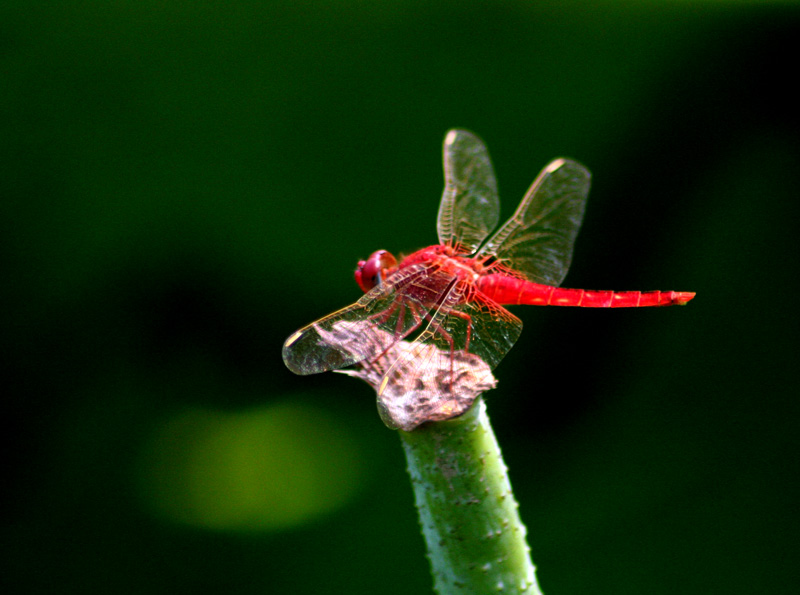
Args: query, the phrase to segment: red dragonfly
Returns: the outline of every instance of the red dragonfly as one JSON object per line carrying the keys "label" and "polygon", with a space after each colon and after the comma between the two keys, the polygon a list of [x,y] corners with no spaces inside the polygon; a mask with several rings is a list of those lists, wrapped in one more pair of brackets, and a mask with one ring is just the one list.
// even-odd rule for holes
{"label": "red dragonfly", "polygon": [[456,383],[456,354],[478,356],[487,375],[509,351],[521,333],[523,323],[502,305],[546,305],[596,307],[632,307],[686,304],[695,293],[666,291],[593,291],[558,287],[567,273],[590,186],[590,172],[580,164],[568,159],[556,159],[544,168],[528,190],[513,216],[486,241],[499,220],[499,201],[494,173],[487,149],[479,138],[466,130],[450,130],[445,137],[443,152],[445,186],[439,209],[437,227],[440,244],[421,249],[397,261],[388,251],[380,250],[358,264],[354,277],[366,294],[355,303],[302,328],[289,337],[283,347],[283,359],[290,371],[305,375],[346,367],[361,362],[363,366],[378,365],[383,380],[376,384],[379,396],[396,382],[402,371],[404,388],[424,384],[421,380],[449,370],[451,376],[435,389],[432,399],[445,399]]}

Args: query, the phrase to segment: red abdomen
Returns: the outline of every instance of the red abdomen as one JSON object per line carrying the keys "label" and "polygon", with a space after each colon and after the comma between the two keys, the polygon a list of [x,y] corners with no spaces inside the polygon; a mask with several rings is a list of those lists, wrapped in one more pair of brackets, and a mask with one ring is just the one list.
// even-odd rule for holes
{"label": "red abdomen", "polygon": [[633,291],[619,292],[561,288],[538,284],[501,274],[489,274],[479,278],[477,282],[478,289],[488,297],[502,305],[540,305],[598,307],[633,307],[679,305],[685,304],[694,297],[696,293],[667,291]]}

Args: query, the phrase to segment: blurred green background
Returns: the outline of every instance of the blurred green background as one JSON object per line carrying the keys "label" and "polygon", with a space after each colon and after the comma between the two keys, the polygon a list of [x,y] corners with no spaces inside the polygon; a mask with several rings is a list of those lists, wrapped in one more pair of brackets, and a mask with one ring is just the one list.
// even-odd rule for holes
{"label": "blurred green background", "polygon": [[546,594],[787,593],[797,588],[797,391],[798,191],[800,176],[797,65],[800,13],[790,6],[716,2],[228,2],[5,2],[0,9],[0,184],[2,299],[4,486],[1,579],[7,593],[430,593],[432,584],[397,435],[381,426],[369,386],[338,375],[296,378],[281,364],[280,343],[295,329],[360,297],[352,276],[356,260],[379,248],[405,253],[435,242],[435,220],[442,183],[440,147],[447,128],[467,127],[485,138],[495,163],[505,215],[510,214],[539,169],[555,156],[574,156],[593,170],[594,186],[566,287],[697,291],[698,298],[685,308],[608,311],[518,307],[527,330],[497,372],[500,386],[487,397]]}

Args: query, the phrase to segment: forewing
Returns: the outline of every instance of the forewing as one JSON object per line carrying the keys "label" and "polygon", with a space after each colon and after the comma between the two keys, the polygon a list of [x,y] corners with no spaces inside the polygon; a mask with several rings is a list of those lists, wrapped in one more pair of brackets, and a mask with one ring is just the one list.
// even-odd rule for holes
{"label": "forewing", "polygon": [[468,302],[463,294],[463,287],[454,285],[438,306],[430,312],[430,322],[414,342],[396,351],[397,356],[385,372],[378,388],[379,407],[385,420],[391,426],[409,430],[424,422],[448,419],[464,412],[482,392],[494,387],[495,380],[491,372],[511,348],[521,333],[523,323],[508,311],[480,294]]}
{"label": "forewing", "polygon": [[423,264],[402,269],[364,295],[355,303],[331,314],[295,332],[285,342],[283,348],[283,358],[287,367],[296,374],[307,375],[346,367],[367,359],[374,359],[389,347],[395,341],[399,341],[420,326],[425,316],[441,294],[452,284],[453,276],[439,271],[431,272]]}
{"label": "forewing", "polygon": [[571,260],[575,239],[580,227],[590,186],[590,173],[583,165],[568,159],[557,159],[544,168],[529,189],[512,218],[508,220],[480,250],[479,255],[493,255],[531,281],[548,285],[558,286],[566,276]]}
{"label": "forewing", "polygon": [[499,220],[499,203],[496,180],[488,152],[480,138],[468,131],[454,129],[447,133],[443,147],[443,154],[445,186],[439,209],[437,230],[440,243],[458,244],[466,253],[473,253],[496,226]]}

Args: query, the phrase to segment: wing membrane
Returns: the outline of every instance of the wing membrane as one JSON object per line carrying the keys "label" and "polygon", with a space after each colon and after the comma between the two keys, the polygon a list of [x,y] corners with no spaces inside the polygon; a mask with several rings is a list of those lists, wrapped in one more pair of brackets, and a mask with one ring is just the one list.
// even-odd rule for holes
{"label": "wing membrane", "polygon": [[349,366],[364,360],[378,357],[387,347],[386,342],[375,339],[378,335],[372,329],[379,329],[393,337],[393,341],[399,341],[421,325],[427,313],[452,281],[453,275],[439,271],[431,271],[424,265],[415,265],[397,272],[386,282],[375,287],[355,303],[331,314],[297,331],[286,340],[283,347],[283,358],[286,365],[293,373],[304,375],[313,374]]}
{"label": "wing membrane", "polygon": [[464,130],[450,130],[444,139],[443,156],[445,186],[439,209],[437,229],[440,243],[459,244],[467,253],[473,253],[496,226],[499,220],[499,203],[496,180],[488,152],[481,139],[472,133]]}
{"label": "wing membrane", "polygon": [[530,187],[514,215],[492,237],[480,251],[479,255],[492,255],[508,263],[509,267],[518,272],[530,281],[555,286],[560,285],[567,273],[571,260],[575,238],[580,227],[590,186],[590,173],[583,165],[568,159],[557,159],[545,167]]}

